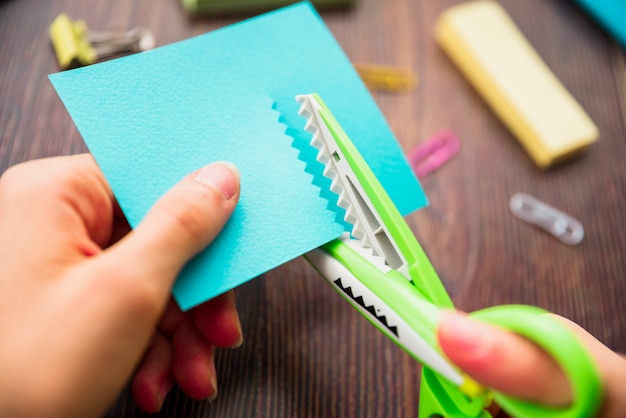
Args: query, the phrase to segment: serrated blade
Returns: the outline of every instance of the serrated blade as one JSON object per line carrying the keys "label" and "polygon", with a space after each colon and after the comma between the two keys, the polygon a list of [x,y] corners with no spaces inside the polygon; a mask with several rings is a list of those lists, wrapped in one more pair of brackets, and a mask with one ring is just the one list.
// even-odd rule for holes
{"label": "serrated blade", "polygon": [[300,95],[295,98],[301,105],[299,114],[306,119],[305,130],[313,135],[310,144],[318,150],[317,160],[324,165],[323,175],[331,180],[330,190],[337,194],[338,198],[337,205],[345,210],[344,220],[352,226],[351,234],[360,244],[363,248],[369,250],[368,258],[382,270],[392,268],[398,271],[410,280],[403,255],[395,245],[394,241],[376,212],[372,203],[367,195],[362,189],[355,173],[347,162],[320,114],[321,106],[314,95]]}

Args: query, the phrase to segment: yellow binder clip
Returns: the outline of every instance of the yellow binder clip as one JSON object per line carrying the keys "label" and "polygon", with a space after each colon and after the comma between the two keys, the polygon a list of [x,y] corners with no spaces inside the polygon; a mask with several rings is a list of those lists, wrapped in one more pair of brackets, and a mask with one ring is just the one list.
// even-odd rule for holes
{"label": "yellow binder clip", "polygon": [[392,92],[407,92],[413,90],[417,84],[417,76],[411,71],[399,68],[374,65],[356,64],[355,68],[368,89],[377,91]]}
{"label": "yellow binder clip", "polygon": [[65,69],[92,64],[101,60],[128,53],[138,52],[154,48],[155,44],[154,37],[150,31],[142,28],[136,28],[124,33],[90,31],[83,20],[72,21],[68,15],[60,14],[54,20],[49,29],[49,34],[61,68]]}

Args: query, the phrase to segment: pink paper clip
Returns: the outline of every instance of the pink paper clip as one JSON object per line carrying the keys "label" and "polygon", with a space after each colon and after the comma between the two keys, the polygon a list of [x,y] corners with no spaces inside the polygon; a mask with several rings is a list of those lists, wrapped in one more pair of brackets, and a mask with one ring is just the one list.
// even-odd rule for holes
{"label": "pink paper clip", "polygon": [[421,178],[438,169],[459,152],[460,148],[460,142],[457,136],[452,131],[443,131],[435,134],[422,143],[409,154],[409,161],[417,177]]}

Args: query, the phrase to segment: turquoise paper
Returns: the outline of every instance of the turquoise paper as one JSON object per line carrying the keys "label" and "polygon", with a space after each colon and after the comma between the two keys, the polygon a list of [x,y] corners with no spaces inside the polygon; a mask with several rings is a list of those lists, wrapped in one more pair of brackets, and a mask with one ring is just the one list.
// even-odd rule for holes
{"label": "turquoise paper", "polygon": [[136,226],[159,197],[187,174],[213,161],[226,160],[234,162],[242,172],[242,192],[240,202],[232,218],[216,241],[187,265],[174,286],[173,293],[181,308],[186,310],[245,282],[339,236],[343,230],[332,203],[320,196],[319,164],[314,161],[315,153],[303,146],[310,137],[303,130],[304,120],[297,115],[296,95],[315,92],[321,95],[372,167],[402,212],[406,214],[426,204],[426,199],[381,113],[338,44],[310,4],[302,3],[200,36],[150,51],[108,62],[52,75],[50,79],[110,184],[131,226]]}
{"label": "turquoise paper", "polygon": [[626,48],[626,0],[575,0],[582,6],[601,24],[604,26],[607,31],[611,34],[620,42],[622,46]]}

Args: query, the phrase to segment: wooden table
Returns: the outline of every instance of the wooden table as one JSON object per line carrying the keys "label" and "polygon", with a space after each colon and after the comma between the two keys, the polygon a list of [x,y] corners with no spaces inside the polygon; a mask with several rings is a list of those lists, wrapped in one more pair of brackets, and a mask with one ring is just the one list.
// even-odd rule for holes
{"label": "wooden table", "polygon": [[[539,169],[432,40],[433,25],[440,12],[458,0],[361,0],[352,11],[324,12],[323,17],[352,61],[408,67],[420,75],[420,87],[410,94],[373,94],[405,151],[409,151],[430,134],[443,129],[455,130],[463,142],[459,156],[422,182],[431,206],[407,218],[459,308],[471,310],[502,303],[534,304],[574,319],[615,350],[626,351],[626,229],[624,225],[626,201],[626,53],[591,19],[569,0],[505,0],[501,2],[536,49],[599,126],[602,138],[581,157],[545,172]],[[240,349],[219,351],[217,361],[220,395],[214,403],[191,401],[175,388],[159,416],[176,417],[413,417],[417,416],[420,366],[388,340],[343,301],[302,259],[296,259],[239,288],[237,300],[247,341]],[[0,3],[0,172],[13,164],[33,158],[85,152],[85,146],[46,76],[58,69],[46,32],[51,21],[60,11],[85,20],[94,29],[124,30],[141,25],[153,30],[159,45],[181,40],[236,21],[242,18],[188,19],[176,0],[111,0],[106,2],[5,0]],[[508,208],[509,198],[519,190],[533,195],[580,219],[586,228],[585,240],[577,247],[568,247],[547,234],[514,218]],[[142,416],[125,391],[109,412],[109,416]]]}

